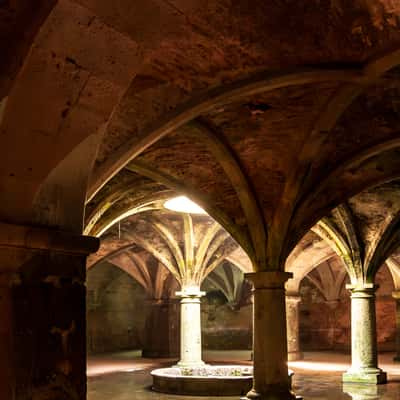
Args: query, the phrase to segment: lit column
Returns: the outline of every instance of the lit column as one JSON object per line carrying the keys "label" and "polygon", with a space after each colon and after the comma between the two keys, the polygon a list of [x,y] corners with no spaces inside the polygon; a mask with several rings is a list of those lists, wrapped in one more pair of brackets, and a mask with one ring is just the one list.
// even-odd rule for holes
{"label": "lit column", "polygon": [[293,275],[289,273],[278,271],[270,271],[266,272],[259,272],[246,274],[246,278],[253,282],[254,288],[253,333],[254,369],[253,376],[253,388],[247,395],[247,399],[270,399],[291,400],[297,398],[290,390],[290,381],[288,376],[287,357],[286,315],[285,304],[285,292],[284,283]]}
{"label": "lit column", "polygon": [[204,365],[202,358],[201,331],[201,312],[200,307],[201,303],[200,298],[205,295],[205,292],[200,291],[200,287],[187,287],[182,289],[182,291],[176,293],[177,296],[181,298],[181,320],[180,333],[181,339],[180,350],[181,348],[180,360],[177,365],[180,367],[196,367]]}
{"label": "lit column", "polygon": [[393,360],[396,362],[400,362],[400,290],[399,290],[392,292],[392,296],[395,300],[396,306],[396,345],[395,343],[396,349],[395,347],[396,352],[395,356]]}
{"label": "lit column", "polygon": [[286,297],[287,326],[288,352],[288,361],[302,360],[303,356],[302,352],[300,351],[299,328],[299,306],[301,299],[300,295],[287,294]]}
{"label": "lit column", "polygon": [[377,353],[376,321],[375,308],[375,292],[377,287],[373,284],[365,284],[361,287],[350,285],[346,286],[351,290],[351,339],[352,363],[351,367],[347,372],[343,374],[343,382],[367,383],[377,384],[386,382],[386,373],[378,368]]}

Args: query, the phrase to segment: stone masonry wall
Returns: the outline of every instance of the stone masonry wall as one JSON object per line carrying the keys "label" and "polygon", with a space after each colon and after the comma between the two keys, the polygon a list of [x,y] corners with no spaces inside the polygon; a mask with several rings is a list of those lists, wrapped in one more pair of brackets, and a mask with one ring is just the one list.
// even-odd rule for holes
{"label": "stone masonry wall", "polygon": [[[300,304],[300,338],[302,351],[329,350],[349,351],[351,342],[350,311],[350,296],[348,290],[343,287],[338,301],[326,301],[319,291],[311,282],[304,278],[301,285],[301,294],[302,300]],[[378,347],[379,351],[394,351],[395,339],[395,303],[391,296],[393,289],[392,279],[387,268],[383,266],[378,273],[376,281],[379,286],[377,291],[376,306]]]}
{"label": "stone masonry wall", "polygon": [[[145,293],[141,286],[133,279],[125,273],[114,267],[113,272],[107,274],[107,277],[100,273],[95,273],[90,275],[88,281],[87,310],[87,345],[88,353],[95,353],[110,352],[128,349],[142,349],[144,340],[144,328],[148,310],[148,306]],[[108,285],[104,283],[105,279],[109,279]]]}
{"label": "stone masonry wall", "polygon": [[208,296],[202,302],[202,332],[203,348],[212,350],[216,349],[220,350],[239,349],[251,349],[252,343],[252,305],[248,305],[237,309],[232,309],[221,297],[213,296]]}

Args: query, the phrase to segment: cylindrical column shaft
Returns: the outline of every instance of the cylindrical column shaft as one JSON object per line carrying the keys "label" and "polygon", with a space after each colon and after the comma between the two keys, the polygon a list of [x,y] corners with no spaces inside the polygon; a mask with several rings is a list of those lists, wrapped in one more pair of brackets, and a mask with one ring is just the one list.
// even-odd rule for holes
{"label": "cylindrical column shaft", "polygon": [[395,349],[396,353],[394,359],[392,359],[396,362],[400,362],[400,291],[394,291],[391,296],[395,299],[396,307],[396,314],[395,318],[396,324],[396,336]]}
{"label": "cylindrical column shaft", "polygon": [[285,293],[284,284],[291,274],[278,271],[245,274],[247,278],[252,281],[254,285],[253,339],[254,365],[253,388],[247,395],[247,399],[295,399],[295,395],[291,392],[287,364],[287,345],[285,299]]}
{"label": "cylindrical column shaft", "polygon": [[202,358],[201,331],[201,311],[200,307],[201,303],[200,299],[205,293],[200,291],[200,288],[189,288],[176,293],[177,296],[181,297],[181,325],[180,330],[181,342],[180,361],[178,362],[178,366],[183,367],[195,367],[204,365]]}
{"label": "cylindrical column shaft", "polygon": [[299,305],[302,298],[298,295],[292,295],[286,295],[287,326],[288,352],[288,360],[290,361],[299,360],[303,358],[303,354],[300,350],[299,325]]}
{"label": "cylindrical column shaft", "polygon": [[327,335],[329,347],[334,350],[335,344],[335,335],[337,327],[337,316],[336,316],[339,304],[340,304],[340,300],[338,299],[330,299],[325,301],[325,303],[328,308],[328,331]]}
{"label": "cylindrical column shaft", "polygon": [[361,291],[353,290],[351,298],[351,328],[352,332],[351,336],[352,344],[352,367],[356,369],[362,369],[377,368],[377,350],[375,304],[375,295],[373,290],[365,289]]}
{"label": "cylindrical column shaft", "polygon": [[351,367],[343,376],[343,382],[349,382],[373,383],[377,384],[386,382],[386,374],[378,368],[377,351],[376,323],[375,306],[375,293],[376,287],[373,285],[365,285],[362,287],[357,287],[349,286],[352,292],[351,299],[351,341],[352,363]]}

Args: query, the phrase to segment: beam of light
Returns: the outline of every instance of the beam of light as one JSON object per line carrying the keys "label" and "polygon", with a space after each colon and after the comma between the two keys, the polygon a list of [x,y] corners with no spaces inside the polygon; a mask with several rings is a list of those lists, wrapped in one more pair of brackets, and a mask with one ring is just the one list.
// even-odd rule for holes
{"label": "beam of light", "polygon": [[202,208],[192,201],[186,197],[184,196],[180,196],[167,200],[164,204],[164,208],[173,211],[184,213],[196,214],[207,215],[207,214]]}

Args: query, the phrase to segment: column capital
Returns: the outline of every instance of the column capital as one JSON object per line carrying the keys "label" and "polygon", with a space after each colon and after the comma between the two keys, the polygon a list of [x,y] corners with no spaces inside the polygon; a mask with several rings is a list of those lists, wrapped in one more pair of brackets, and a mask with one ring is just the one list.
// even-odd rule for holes
{"label": "column capital", "polygon": [[245,274],[245,278],[249,280],[253,283],[255,289],[284,289],[285,282],[293,276],[293,273],[274,270],[276,271],[267,271],[247,273]]}
{"label": "column capital", "polygon": [[328,299],[330,300],[326,300],[325,303],[331,310],[335,310],[340,302],[340,299]]}
{"label": "column capital", "polygon": [[376,291],[379,287],[380,286],[373,283],[363,283],[361,284],[346,284],[346,289],[350,290],[352,294],[352,296],[357,297],[365,297],[374,296]]}
{"label": "column capital", "polygon": [[175,295],[181,298],[198,298],[203,297],[206,293],[205,291],[201,291],[199,287],[196,287],[192,286],[190,287],[183,287],[181,290],[176,292]]}
{"label": "column capital", "polygon": [[17,225],[0,222],[0,247],[11,248],[18,248],[32,250],[48,250],[62,253],[87,255],[96,252],[99,247],[99,239],[94,237],[79,235],[72,233],[40,227],[21,225]]}
{"label": "column capital", "polygon": [[285,298],[287,302],[296,304],[300,302],[301,301],[301,297],[299,293],[294,293],[286,292],[285,297]]}

